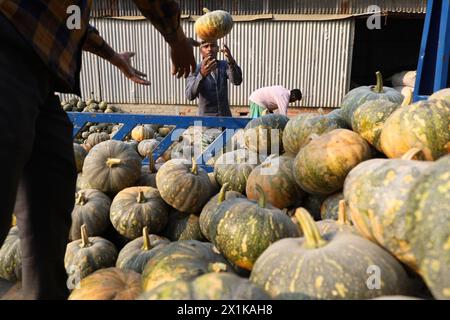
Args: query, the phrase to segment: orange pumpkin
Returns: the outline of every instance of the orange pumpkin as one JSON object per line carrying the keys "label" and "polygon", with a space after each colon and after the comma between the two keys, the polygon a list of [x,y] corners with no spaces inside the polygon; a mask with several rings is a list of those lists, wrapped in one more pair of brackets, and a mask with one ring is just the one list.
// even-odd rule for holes
{"label": "orange pumpkin", "polygon": [[194,27],[195,32],[202,40],[209,41],[214,41],[221,38],[225,36],[232,30],[233,24],[233,20],[231,16],[228,12],[222,10],[210,11],[204,7],[203,12],[206,13],[202,16],[195,22]]}

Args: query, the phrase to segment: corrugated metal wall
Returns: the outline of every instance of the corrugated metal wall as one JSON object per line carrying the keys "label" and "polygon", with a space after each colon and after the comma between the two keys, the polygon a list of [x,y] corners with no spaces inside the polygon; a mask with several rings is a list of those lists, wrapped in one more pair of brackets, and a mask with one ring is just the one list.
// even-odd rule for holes
{"label": "corrugated metal wall", "polygon": [[[352,50],[354,31],[354,19],[331,21],[274,21],[236,22],[230,35],[224,39],[243,70],[244,80],[241,86],[237,87],[230,85],[230,105],[247,105],[247,98],[253,90],[265,86],[278,84],[290,88],[301,88],[304,94],[304,99],[299,106],[314,107],[336,107],[349,87]],[[135,65],[138,69],[148,73],[152,85],[148,87],[136,85],[124,77],[120,72],[103,60],[91,54],[84,54],[84,64],[82,70],[82,97],[93,96],[114,103],[177,104],[196,104],[185,99],[184,90],[186,81],[177,79],[170,74],[170,60],[167,46],[158,32],[146,21],[129,21],[114,19],[93,19],[92,23],[96,26],[107,41],[118,51],[136,51]],[[187,35],[194,35],[192,22],[183,21],[183,27]],[[196,53],[199,62],[199,53],[197,48]]]}
{"label": "corrugated metal wall", "polygon": [[[384,12],[424,13],[426,9],[426,0],[179,0],[183,15],[202,15],[202,7],[207,7],[211,10],[221,9],[226,10],[234,15],[275,14],[359,14],[367,12],[367,8],[372,5],[378,5]],[[132,0],[94,0],[93,13],[93,17],[116,16],[134,16],[141,15],[135,6]]]}

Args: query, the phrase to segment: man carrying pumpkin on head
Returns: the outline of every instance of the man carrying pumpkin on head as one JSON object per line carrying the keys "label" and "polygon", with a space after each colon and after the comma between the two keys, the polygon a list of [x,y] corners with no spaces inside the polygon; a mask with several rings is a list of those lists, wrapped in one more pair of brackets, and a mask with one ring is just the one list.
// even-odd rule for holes
{"label": "man carrying pumpkin on head", "polygon": [[228,94],[228,80],[232,83],[237,86],[242,83],[242,72],[231,53],[230,49],[225,45],[220,51],[225,55],[226,61],[222,60],[217,60],[217,56],[219,51],[219,47],[216,40],[210,41],[202,41],[200,44],[200,50],[202,58],[202,62],[198,64],[195,72],[188,77],[186,88],[186,96],[188,100],[193,100],[199,97],[199,109],[198,114],[201,116],[223,116],[230,117],[232,116],[229,103]]}
{"label": "man carrying pumpkin on head", "polygon": [[[114,64],[131,80],[141,84],[148,84],[143,74],[132,67],[130,63],[131,53],[118,54],[101,38],[96,29],[89,25],[89,16],[92,0],[0,0],[0,97],[0,166],[7,169],[2,174],[0,193],[2,197],[2,208],[0,212],[0,246],[4,242],[11,224],[11,216],[13,209],[16,215],[20,238],[22,262],[22,290],[24,299],[63,299],[68,296],[67,277],[64,265],[64,257],[70,228],[77,174],[73,150],[72,125],[54,93],[59,92],[80,94],[79,84],[82,50],[92,52]],[[169,43],[174,75],[187,77],[195,68],[192,40],[186,37],[180,25],[180,9],[178,3],[172,0],[133,0],[142,13],[163,36],[165,41]],[[69,27],[72,15],[67,12],[74,12],[79,23],[75,28]]]}

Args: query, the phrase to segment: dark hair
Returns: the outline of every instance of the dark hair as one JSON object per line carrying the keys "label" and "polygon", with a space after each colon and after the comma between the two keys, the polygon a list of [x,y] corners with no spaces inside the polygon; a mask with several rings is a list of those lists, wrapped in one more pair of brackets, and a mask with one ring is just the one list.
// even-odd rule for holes
{"label": "dark hair", "polygon": [[290,91],[290,96],[291,100],[298,101],[302,99],[302,92],[298,89],[294,89]]}

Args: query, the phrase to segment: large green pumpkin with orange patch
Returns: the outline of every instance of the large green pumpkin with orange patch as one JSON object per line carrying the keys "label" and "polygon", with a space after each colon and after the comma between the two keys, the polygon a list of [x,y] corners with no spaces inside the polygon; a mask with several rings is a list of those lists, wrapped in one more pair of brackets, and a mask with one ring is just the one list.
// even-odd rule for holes
{"label": "large green pumpkin with orange patch", "polygon": [[297,203],[305,196],[305,192],[299,187],[294,178],[293,171],[293,166],[294,158],[287,156],[280,156],[272,155],[260,165],[255,168],[250,174],[247,180],[246,191],[247,197],[252,200],[256,200],[260,197],[256,187],[258,184],[265,193],[268,203],[280,209],[289,207]]}
{"label": "large green pumpkin with orange patch", "polygon": [[199,213],[211,196],[213,188],[207,173],[194,162],[191,163],[184,159],[174,159],[165,163],[158,171],[156,178],[157,187],[164,201],[174,208],[182,212],[193,213]]}
{"label": "large green pumpkin with orange patch", "polygon": [[115,268],[108,268],[104,269],[98,270],[85,278],[81,280],[79,287],[73,290],[68,299],[69,300],[135,300],[141,292],[140,283],[140,275],[134,271]]}
{"label": "large green pumpkin with orange patch", "polygon": [[[262,288],[274,298],[279,299],[368,299],[384,295],[411,294],[411,283],[403,266],[385,250],[368,240],[348,232],[339,232],[331,233],[321,236],[312,218],[306,211],[299,209],[296,214],[305,236],[301,238],[289,238],[278,241],[265,250],[255,263],[249,280]],[[376,277],[371,277],[376,271],[381,272],[381,281],[375,281]]]}
{"label": "large green pumpkin with orange patch", "polygon": [[148,227],[150,233],[157,234],[164,229],[168,221],[168,215],[170,211],[170,207],[165,203],[157,189],[150,187],[130,187],[119,192],[113,200],[110,210],[110,219],[115,229],[123,236],[129,239],[134,239],[140,236],[143,228]]}
{"label": "large green pumpkin with orange patch", "polygon": [[251,270],[255,261],[264,250],[271,244],[283,238],[290,237],[295,237],[299,235],[298,229],[286,214],[282,211],[266,203],[264,192],[258,187],[260,195],[258,202],[250,200],[237,198],[238,199],[225,200],[218,208],[216,212],[213,216],[209,228],[209,234],[212,242],[221,253],[231,262],[239,267],[247,270]]}
{"label": "large green pumpkin with orange patch", "polygon": [[231,273],[209,273],[196,278],[191,281],[187,280],[181,280],[163,284],[141,295],[138,299],[145,300],[269,300],[270,298],[264,291],[253,284],[247,278],[242,278]]}
{"label": "large green pumpkin with orange patch", "polygon": [[300,187],[308,193],[325,195],[332,194],[342,189],[346,177],[349,171],[361,162],[368,160],[371,156],[370,148],[366,141],[360,137],[357,133],[346,129],[337,129],[313,139],[310,143],[301,149],[295,159],[294,164],[294,177]]}
{"label": "large green pumpkin with orange patch", "polygon": [[390,158],[399,158],[412,148],[417,148],[422,149],[426,160],[435,160],[446,154],[450,153],[450,103],[443,100],[429,100],[418,102],[408,106],[403,106],[395,111],[385,122],[381,133],[380,142],[381,148],[386,155]]}
{"label": "large green pumpkin with orange patch", "polygon": [[363,104],[367,101],[376,100],[385,100],[390,101],[397,104],[401,104],[403,100],[403,95],[394,89],[383,86],[383,79],[381,73],[377,71],[376,75],[377,79],[377,84],[374,86],[364,86],[356,88],[350,91],[345,97],[341,105],[342,115],[346,122],[348,126],[352,127],[352,120],[354,112]]}
{"label": "large green pumpkin with orange patch", "polygon": [[149,291],[164,283],[179,280],[189,280],[209,272],[226,271],[232,271],[231,267],[226,261],[223,256],[215,251],[212,244],[195,240],[186,240],[172,243],[163,248],[148,261],[142,275],[142,285],[143,291]]}
{"label": "large green pumpkin with orange patch", "polygon": [[320,135],[342,127],[336,119],[331,116],[320,114],[306,114],[301,114],[290,120],[287,124],[283,133],[283,146],[286,152],[294,156],[297,155],[298,151],[308,143],[309,143],[311,135]]}

